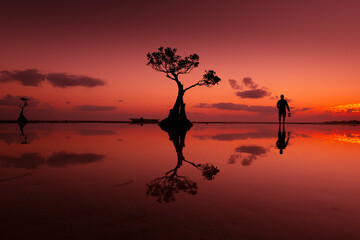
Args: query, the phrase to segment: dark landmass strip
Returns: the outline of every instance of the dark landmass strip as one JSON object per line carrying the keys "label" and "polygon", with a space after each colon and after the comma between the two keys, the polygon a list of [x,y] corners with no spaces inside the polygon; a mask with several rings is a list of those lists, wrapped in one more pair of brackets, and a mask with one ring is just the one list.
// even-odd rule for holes
{"label": "dark landmass strip", "polygon": [[[130,124],[134,122],[130,121],[113,121],[91,120],[40,120],[37,120],[33,121],[29,121],[26,123],[125,123]],[[311,124],[324,125],[349,125],[356,126],[360,125],[360,121],[356,120],[351,120],[353,121],[336,121],[314,122],[286,122],[286,124],[298,124],[307,125]],[[193,124],[278,124],[278,122],[237,122],[215,121],[194,121]],[[17,123],[17,121],[15,120],[0,120],[0,124],[3,123]],[[144,122],[143,124],[156,124],[154,123],[148,123]]]}
{"label": "dark landmass strip", "polygon": [[360,125],[360,121],[354,120],[350,121],[328,121],[324,122],[324,124],[333,125],[351,125],[355,126]]}

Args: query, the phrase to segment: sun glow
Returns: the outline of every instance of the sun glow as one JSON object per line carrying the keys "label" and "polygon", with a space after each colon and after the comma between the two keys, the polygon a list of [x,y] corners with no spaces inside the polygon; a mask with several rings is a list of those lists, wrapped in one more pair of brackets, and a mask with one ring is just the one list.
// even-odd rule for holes
{"label": "sun glow", "polygon": [[339,105],[337,106],[331,107],[330,110],[332,112],[339,113],[346,112],[351,113],[360,112],[360,103],[356,103],[354,104]]}

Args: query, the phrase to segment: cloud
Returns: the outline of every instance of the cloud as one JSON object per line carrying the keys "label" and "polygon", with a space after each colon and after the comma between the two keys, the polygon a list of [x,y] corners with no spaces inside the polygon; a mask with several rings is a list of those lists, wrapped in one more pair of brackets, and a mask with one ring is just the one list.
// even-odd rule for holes
{"label": "cloud", "polygon": [[105,155],[94,154],[92,153],[77,154],[73,153],[68,153],[64,151],[60,152],[53,153],[47,160],[47,164],[50,166],[55,167],[64,167],[68,165],[84,164],[101,161],[105,158]]}
{"label": "cloud", "polygon": [[86,76],[70,75],[71,74],[61,73],[51,73],[47,75],[47,79],[54,87],[58,87],[62,88],[80,86],[92,88],[93,87],[99,86],[103,86],[106,84],[103,80]]}
{"label": "cloud", "polygon": [[272,95],[271,94],[271,93],[264,89],[255,89],[251,90],[248,90],[240,92],[236,92],[236,95],[242,98],[261,98]]}
{"label": "cloud", "polygon": [[246,111],[265,114],[269,114],[276,113],[276,108],[272,106],[250,106],[245,104],[225,103],[216,103],[212,104],[204,103],[200,103],[196,105],[194,105],[194,107],[201,108],[214,108],[224,110]]}
{"label": "cloud", "polygon": [[242,89],[242,86],[239,85],[236,80],[232,79],[227,80],[229,81],[230,85],[233,89]]}
{"label": "cloud", "polygon": [[29,70],[0,71],[0,82],[7,82],[16,81],[20,82],[23,86],[40,86],[40,83],[46,80],[55,87],[63,88],[70,87],[74,87],[79,86],[91,88],[99,86],[103,86],[106,84],[105,81],[100,79],[82,75],[74,75],[66,73],[49,73],[47,74],[41,73],[36,69],[27,69]]}
{"label": "cloud", "polygon": [[295,112],[302,112],[311,110],[314,108],[305,107],[303,108],[296,108],[292,111]]}
{"label": "cloud", "polygon": [[335,106],[329,108],[327,112],[331,113],[345,113],[343,112],[352,113],[359,113],[360,111],[360,103],[356,103],[352,104],[339,105]]}
{"label": "cloud", "polygon": [[243,88],[247,88],[247,90],[241,91],[236,92],[236,95],[241,98],[246,98],[255,99],[267,97],[270,97],[270,99],[274,100],[274,97],[271,97],[271,94],[266,87],[261,87],[260,89],[259,85],[254,82],[251,78],[247,77],[246,77],[242,79],[242,84],[238,84],[237,80],[231,79],[228,80],[230,84],[230,86],[234,89],[238,89],[242,90]]}
{"label": "cloud", "polygon": [[118,108],[115,106],[105,106],[89,105],[81,105],[76,108],[80,111],[113,111]]}
{"label": "cloud", "polygon": [[119,99],[121,100],[118,100],[119,103],[123,102],[123,100]]}
{"label": "cloud", "polygon": [[33,97],[23,96],[14,96],[10,94],[7,94],[7,95],[0,99],[0,105],[5,106],[18,106],[22,103],[23,103],[20,99],[21,97],[25,97],[29,99],[31,100],[29,101],[28,102],[28,106],[33,107],[38,106],[39,102],[38,100],[31,98]]}
{"label": "cloud", "polygon": [[244,85],[249,88],[254,89],[255,89],[259,86],[258,85],[254,83],[254,82],[251,78],[247,77],[246,76],[243,80]]}
{"label": "cloud", "polygon": [[2,82],[19,81],[22,85],[27,86],[39,86],[41,82],[45,80],[46,76],[46,75],[39,73],[37,69],[29,69],[23,71],[19,70],[9,71],[0,71],[0,82]]}

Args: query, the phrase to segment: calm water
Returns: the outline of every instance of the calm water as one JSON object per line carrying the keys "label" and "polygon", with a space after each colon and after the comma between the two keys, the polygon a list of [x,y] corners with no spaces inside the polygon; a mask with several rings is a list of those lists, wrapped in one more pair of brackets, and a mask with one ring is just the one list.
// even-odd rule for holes
{"label": "calm water", "polygon": [[168,134],[155,125],[99,124],[29,124],[24,127],[22,135],[18,125],[12,124],[0,124],[0,239],[311,239],[360,239],[360,231],[358,227],[360,220],[360,127],[305,125],[287,125],[284,134],[280,133],[277,125],[196,125],[184,135]]}

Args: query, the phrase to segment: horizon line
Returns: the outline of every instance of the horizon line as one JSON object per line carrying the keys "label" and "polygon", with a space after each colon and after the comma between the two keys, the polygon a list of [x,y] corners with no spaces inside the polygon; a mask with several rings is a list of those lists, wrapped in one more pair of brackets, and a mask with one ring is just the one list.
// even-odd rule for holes
{"label": "horizon line", "polygon": [[[126,121],[118,120],[120,121],[110,120],[33,120],[25,122],[28,123],[122,123],[139,124],[141,123],[135,123],[131,121]],[[279,124],[279,122],[273,122],[267,121],[269,122],[245,121],[194,121],[191,123],[196,124]],[[354,125],[359,125],[360,121],[358,120],[352,120],[344,121],[346,120],[342,120],[340,121],[333,121],[311,122],[285,122],[285,124],[330,124],[328,125],[335,124],[351,124],[357,123]],[[0,124],[3,123],[18,123],[18,121],[14,120],[0,120]],[[145,123],[147,122],[141,124],[158,124],[160,122],[152,123]]]}

